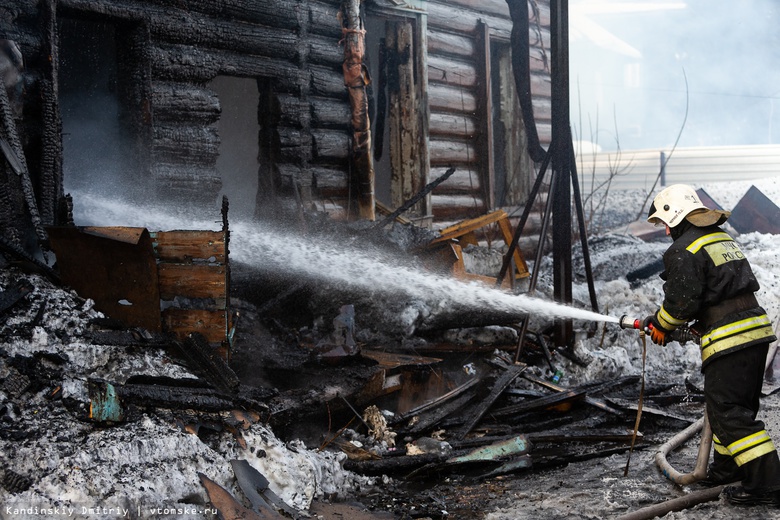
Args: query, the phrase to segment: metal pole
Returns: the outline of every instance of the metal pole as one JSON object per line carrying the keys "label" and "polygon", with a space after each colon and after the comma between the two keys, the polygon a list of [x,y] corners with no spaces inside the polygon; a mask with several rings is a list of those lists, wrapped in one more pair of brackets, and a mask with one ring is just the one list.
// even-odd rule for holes
{"label": "metal pole", "polygon": [[[552,156],[553,170],[556,174],[556,183],[553,216],[553,271],[554,297],[557,302],[564,304],[571,304],[573,300],[572,291],[572,267],[571,262],[572,240],[571,189],[571,146],[569,99],[568,20],[568,0],[551,0],[551,48],[552,110],[552,141],[554,148]],[[571,319],[557,321],[555,328],[555,343],[560,346],[570,346],[573,341],[573,331]]]}

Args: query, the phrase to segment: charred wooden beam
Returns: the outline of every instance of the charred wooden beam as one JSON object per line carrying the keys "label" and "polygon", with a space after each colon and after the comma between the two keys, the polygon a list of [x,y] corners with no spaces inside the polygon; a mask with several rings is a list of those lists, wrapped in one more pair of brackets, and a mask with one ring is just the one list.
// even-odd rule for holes
{"label": "charred wooden beam", "polygon": [[[603,411],[617,415],[625,415],[621,410],[611,407],[603,400],[585,395],[584,402]],[[550,389],[556,392],[564,392],[568,390],[563,387],[544,380],[530,374],[525,374],[524,377],[528,380]],[[577,391],[587,391],[587,389],[578,388]]]}
{"label": "charred wooden beam", "polygon": [[404,212],[412,208],[415,204],[421,200],[429,193],[448,178],[455,172],[455,168],[449,168],[445,173],[427,185],[415,195],[406,201],[390,214],[378,223],[374,225],[374,229],[380,229],[387,225]]}
{"label": "charred wooden beam", "polygon": [[507,387],[528,367],[525,366],[511,365],[496,379],[490,392],[472,411],[470,419],[454,434],[454,438],[458,439],[462,439],[472,430]]}
{"label": "charred wooden beam", "polygon": [[418,420],[412,425],[405,429],[399,427],[399,431],[410,434],[418,434],[432,429],[440,423],[446,418],[455,413],[463,410],[476,396],[476,391],[471,388],[468,392],[446,403],[439,407],[420,414]]}
{"label": "charred wooden beam", "polygon": [[562,392],[544,397],[530,400],[526,402],[497,409],[490,412],[491,416],[498,417],[513,415],[522,413],[550,408],[565,403],[570,403],[583,400],[586,396],[586,391],[581,391],[567,390]]}
{"label": "charred wooden beam", "polygon": [[365,32],[360,15],[360,0],[345,0],[342,4],[343,15],[344,65],[343,63],[344,82],[348,90],[351,109],[352,141],[351,155],[357,178],[359,217],[369,220],[375,220],[374,186],[374,169],[371,151],[371,138],[367,87],[369,80],[364,62],[365,46]]}
{"label": "charred wooden beam", "polygon": [[446,460],[449,455],[432,453],[417,455],[405,455],[373,460],[358,461],[352,460],[346,460],[343,465],[345,470],[352,471],[364,475],[372,476],[385,475],[397,475],[401,473],[407,473],[432,463],[440,463]]}
{"label": "charred wooden beam", "polygon": [[175,343],[179,355],[184,358],[191,369],[202,372],[205,378],[218,389],[231,395],[235,395],[239,388],[240,382],[234,371],[230,368],[221,356],[217,349],[211,347],[206,339],[202,334],[195,332],[188,335],[183,343]]}

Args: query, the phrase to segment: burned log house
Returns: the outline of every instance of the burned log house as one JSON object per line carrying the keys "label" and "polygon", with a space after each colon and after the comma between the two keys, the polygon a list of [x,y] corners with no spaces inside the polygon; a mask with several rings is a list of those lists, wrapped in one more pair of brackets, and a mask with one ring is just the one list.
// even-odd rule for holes
{"label": "burned log house", "polygon": [[[528,24],[519,24],[529,37],[518,46],[527,55],[517,61],[529,67],[529,96],[518,96],[512,69],[512,20],[506,0],[251,1],[91,0],[7,0],[0,9],[0,36],[17,44],[23,58],[19,117],[4,117],[3,136],[26,166],[24,175],[16,176],[8,158],[1,161],[4,230],[18,228],[19,214],[31,214],[45,226],[66,224],[66,193],[102,188],[118,199],[180,201],[213,214],[223,193],[229,196],[232,216],[259,217],[301,203],[340,218],[374,218],[376,207],[395,209],[450,167],[457,171],[404,215],[421,225],[437,227],[525,202],[535,172],[525,144],[528,127],[545,146],[550,140],[549,23],[549,3],[532,0],[527,6]],[[521,102],[531,103],[535,120],[523,125]],[[25,203],[21,195],[25,175],[35,197]]]}

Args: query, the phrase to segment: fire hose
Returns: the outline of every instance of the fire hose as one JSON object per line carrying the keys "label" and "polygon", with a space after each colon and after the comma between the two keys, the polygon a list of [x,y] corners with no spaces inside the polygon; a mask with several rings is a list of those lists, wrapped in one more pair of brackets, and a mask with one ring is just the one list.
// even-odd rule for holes
{"label": "fire hose", "polygon": [[[673,437],[659,448],[655,455],[655,461],[664,476],[678,485],[685,485],[701,480],[706,477],[709,455],[712,443],[712,432],[705,412],[703,417]],[[701,439],[695,469],[689,473],[682,473],[673,468],[667,460],[667,455],[688,440],[701,430]],[[681,327],[669,334],[670,339],[682,343],[689,341],[697,343],[701,340],[698,335],[686,327]],[[618,320],[622,329],[636,329],[643,332],[643,325],[641,320],[628,317],[624,315]]]}

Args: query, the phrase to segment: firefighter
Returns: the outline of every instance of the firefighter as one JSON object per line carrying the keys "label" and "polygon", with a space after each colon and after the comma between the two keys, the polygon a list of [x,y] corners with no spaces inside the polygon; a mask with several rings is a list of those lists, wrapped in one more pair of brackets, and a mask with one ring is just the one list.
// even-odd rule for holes
{"label": "firefighter", "polygon": [[665,188],[655,198],[649,212],[648,221],[657,225],[664,225],[674,241],[663,257],[664,300],[659,310],[644,320],[644,325],[654,344],[667,345],[669,332],[692,321],[691,327],[701,335],[701,351],[706,410],[713,433],[714,455],[705,483],[711,485],[734,483],[741,481],[741,485],[726,486],[722,494],[728,502],[739,505],[780,504],[780,461],[775,447],[762,422],[756,419],[769,344],[776,340],[771,323],[755,296],[759,286],[747,259],[733,238],[720,227],[730,216],[730,212],[707,208],[691,186],[678,184]]}

